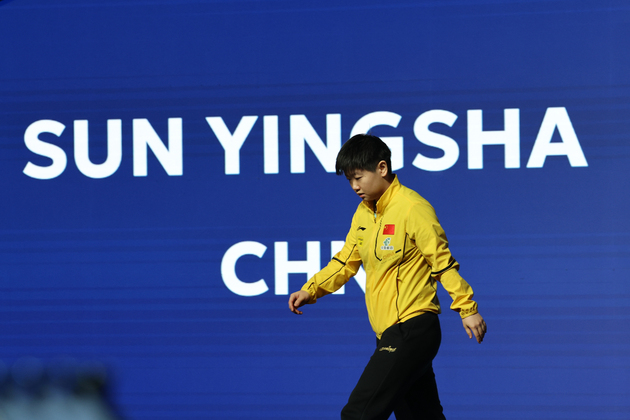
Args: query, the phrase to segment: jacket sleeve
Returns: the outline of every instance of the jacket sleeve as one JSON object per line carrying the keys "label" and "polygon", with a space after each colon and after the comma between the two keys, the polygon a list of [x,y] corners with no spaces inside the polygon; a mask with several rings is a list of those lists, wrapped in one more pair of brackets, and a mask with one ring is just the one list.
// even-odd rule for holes
{"label": "jacket sleeve", "polygon": [[477,313],[477,303],[472,300],[474,294],[472,288],[458,273],[459,264],[451,254],[445,233],[440,224],[433,208],[428,204],[419,203],[413,206],[410,210],[408,221],[409,232],[411,239],[415,240],[417,246],[431,268],[431,276],[442,284],[453,300],[451,309],[458,312],[462,318],[472,315]]}
{"label": "jacket sleeve", "polygon": [[310,294],[311,298],[309,303],[315,303],[319,297],[332,293],[339,289],[351,278],[356,274],[361,265],[361,261],[356,242],[356,231],[357,227],[354,216],[350,230],[346,238],[345,243],[341,251],[336,254],[327,265],[310,279],[302,288]]}

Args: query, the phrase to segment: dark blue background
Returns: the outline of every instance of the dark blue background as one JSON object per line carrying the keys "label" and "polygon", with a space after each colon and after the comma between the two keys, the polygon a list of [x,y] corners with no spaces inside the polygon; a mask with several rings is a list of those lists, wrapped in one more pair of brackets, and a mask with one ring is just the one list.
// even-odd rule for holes
{"label": "dark blue background", "polygon": [[[392,111],[402,116],[399,127],[375,127],[374,135],[404,137],[405,167],[397,172],[402,182],[432,202],[448,235],[463,276],[471,283],[490,330],[482,346],[468,340],[445,292],[441,290],[443,344],[434,366],[448,419],[625,419],[630,417],[630,319],[627,302],[630,297],[630,172],[630,5],[624,1],[206,1],[0,0],[0,343],[0,360],[9,365],[28,355],[52,363],[60,357],[102,361],[111,369],[114,400],[128,419],[336,418],[371,353],[374,342],[359,286],[349,282],[344,296],[328,296],[296,318],[286,308],[287,295],[274,295],[274,242],[288,241],[291,261],[305,259],[306,241],[321,241],[322,265],[329,256],[329,241],[344,239],[357,200],[343,178],[326,172],[307,146],[306,173],[290,173],[289,117],[303,113],[325,141],[327,114],[341,114],[344,141],[359,118],[373,111]],[[168,118],[183,118],[183,176],[168,176],[150,151],[147,177],[133,177],[132,120],[146,118],[165,142]],[[484,146],[484,170],[467,169],[467,110],[483,109],[484,130],[502,130],[505,108],[520,108],[520,168],[505,169],[502,146]],[[542,169],[525,168],[543,118],[548,107],[566,107],[589,167],[571,167],[566,156],[548,157]],[[461,155],[453,167],[443,172],[426,172],[411,165],[416,153],[441,155],[414,139],[413,123],[421,113],[436,109],[448,110],[459,116],[452,127],[431,127],[457,141]],[[122,119],[123,153],[121,168],[107,179],[90,179],[79,172],[73,160],[73,120],[89,120],[91,160],[104,161],[108,119]],[[23,132],[34,121],[53,119],[67,126],[61,137],[41,137],[63,148],[69,158],[66,170],[57,179],[37,180],[22,174],[27,161],[44,166],[50,161],[27,150]],[[238,262],[237,273],[244,282],[264,278],[270,290],[256,298],[232,294],[221,278],[220,262],[229,247],[241,241],[257,241],[268,247],[264,257],[245,256]],[[241,150],[240,175],[224,175],[224,150],[204,118],[220,115],[232,132],[245,114],[259,117]],[[263,174],[263,115],[279,116],[280,174]],[[291,274],[290,291],[299,288],[307,276]]]}

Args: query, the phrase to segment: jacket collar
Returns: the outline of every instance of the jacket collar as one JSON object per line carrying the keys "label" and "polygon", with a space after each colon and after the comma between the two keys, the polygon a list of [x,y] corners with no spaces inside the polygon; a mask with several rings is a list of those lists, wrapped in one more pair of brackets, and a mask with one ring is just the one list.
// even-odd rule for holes
{"label": "jacket collar", "polygon": [[[376,207],[376,213],[381,214],[397,193],[401,189],[401,184],[399,183],[397,175],[394,174],[394,179],[390,185],[377,202]],[[373,204],[364,201],[362,204],[366,206],[371,212],[374,212]]]}

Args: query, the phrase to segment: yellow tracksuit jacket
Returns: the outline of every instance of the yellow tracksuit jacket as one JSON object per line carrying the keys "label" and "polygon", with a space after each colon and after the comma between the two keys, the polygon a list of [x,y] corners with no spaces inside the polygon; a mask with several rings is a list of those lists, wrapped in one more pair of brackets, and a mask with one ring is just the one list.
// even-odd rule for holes
{"label": "yellow tracksuit jacket", "polygon": [[447,239],[431,205],[416,192],[400,184],[397,176],[377,203],[375,210],[370,206],[374,203],[361,202],[353,217],[351,227],[342,250],[319,272],[301,288],[311,295],[310,303],[315,303],[318,298],[337,290],[355,275],[362,263],[366,272],[366,303],[370,322],[378,338],[390,326],[407,320],[424,312],[440,313],[440,306],[436,293],[436,281],[440,281],[453,299],[451,309],[458,311],[463,318],[477,313],[477,304],[472,300],[473,294],[472,288],[458,273],[459,265],[450,252]]}

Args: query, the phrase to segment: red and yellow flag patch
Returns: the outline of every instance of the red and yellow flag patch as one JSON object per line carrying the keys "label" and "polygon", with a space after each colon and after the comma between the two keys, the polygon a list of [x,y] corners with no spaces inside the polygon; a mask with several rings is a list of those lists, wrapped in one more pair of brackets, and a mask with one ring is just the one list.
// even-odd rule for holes
{"label": "red and yellow flag patch", "polygon": [[383,231],[383,235],[394,235],[395,231],[395,225],[393,224],[386,224],[384,227]]}

